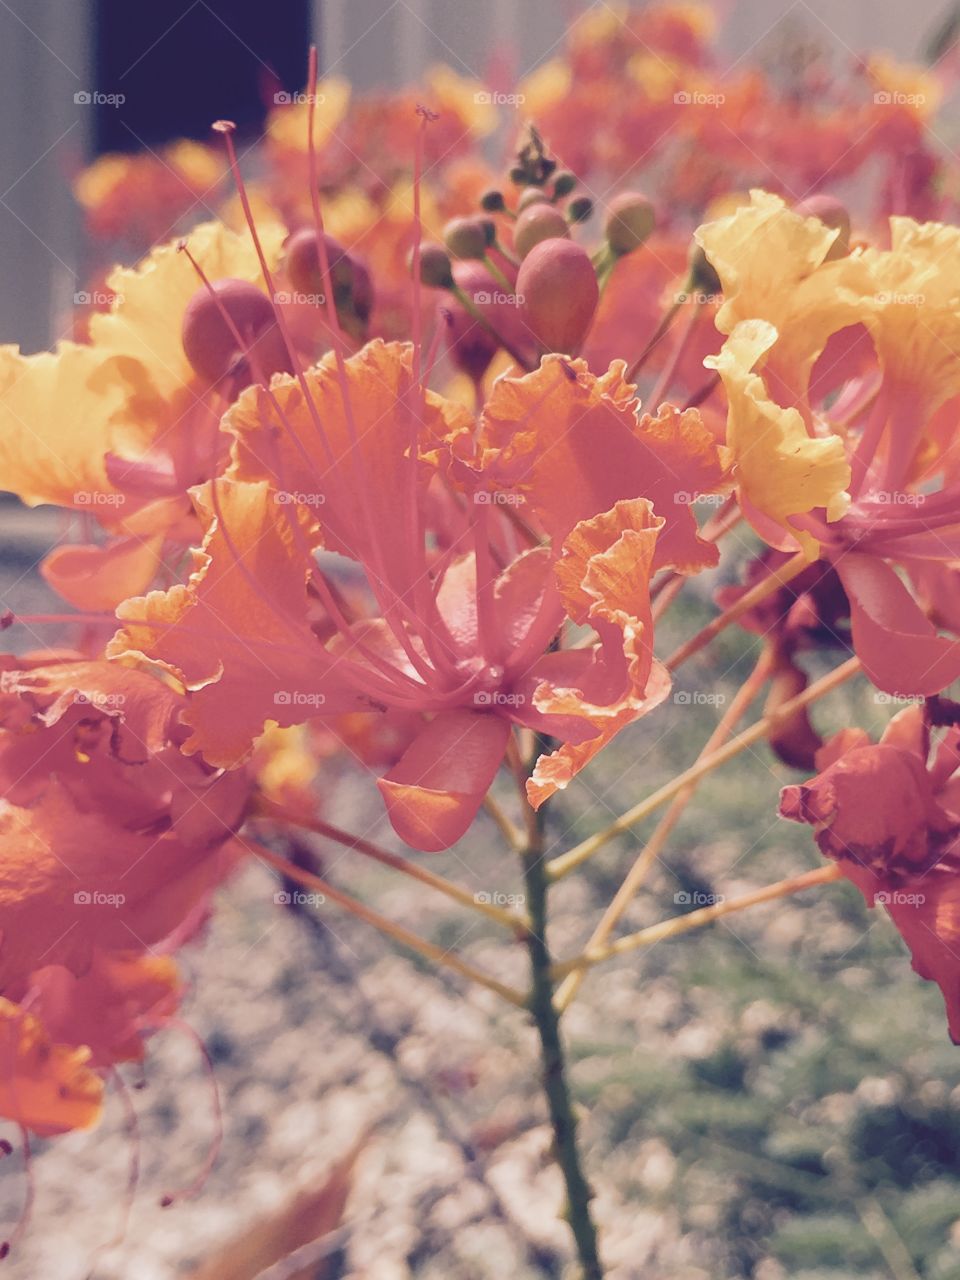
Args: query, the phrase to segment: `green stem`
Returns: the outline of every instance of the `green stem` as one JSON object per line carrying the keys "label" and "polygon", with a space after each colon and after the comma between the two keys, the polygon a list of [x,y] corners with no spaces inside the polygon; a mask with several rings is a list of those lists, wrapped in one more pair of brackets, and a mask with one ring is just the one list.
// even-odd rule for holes
{"label": "green stem", "polygon": [[567,1081],[565,1054],[560,1032],[560,1018],[554,1003],[554,984],[551,974],[552,962],[546,938],[548,883],[545,869],[544,810],[542,806],[531,824],[528,840],[522,854],[524,876],[530,922],[527,944],[531,967],[532,983],[530,1006],[540,1039],[542,1064],[542,1080],[553,1131],[555,1157],[563,1175],[567,1196],[567,1218],[574,1237],[582,1271],[582,1280],[602,1280],[603,1272],[599,1257],[597,1235],[590,1208],[592,1194],[581,1165],[576,1136],[577,1125]]}

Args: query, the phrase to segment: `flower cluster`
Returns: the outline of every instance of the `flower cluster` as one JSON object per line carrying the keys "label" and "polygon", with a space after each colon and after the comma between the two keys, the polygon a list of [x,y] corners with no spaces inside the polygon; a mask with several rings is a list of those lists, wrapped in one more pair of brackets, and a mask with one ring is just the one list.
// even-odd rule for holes
{"label": "flower cluster", "polygon": [[[534,1012],[544,1038],[613,934],[701,776],[761,739],[788,765],[817,775],[782,792],[781,814],[812,825],[829,866],[781,888],[787,894],[843,874],[890,913],[923,976],[941,984],[954,1037],[960,1037],[958,714],[944,692],[960,675],[960,230],[948,223],[950,175],[928,145],[936,78],[873,58],[848,81],[824,82],[820,63],[722,79],[700,8],[673,4],[626,16],[604,6],[573,29],[568,50],[506,96],[437,70],[416,93],[351,101],[348,85],[316,78],[271,110],[258,182],[245,183],[227,121],[212,148],[177,145],[159,169],[149,158],[100,160],[78,184],[95,233],[149,243],[137,264],[111,269],[71,340],[40,356],[0,348],[0,479],[24,504],[59,507],[69,530],[40,567],[67,612],[3,616],[17,649],[0,664],[0,1031],[0,1115],[44,1135],[92,1124],[114,1064],[142,1059],[145,1037],[174,1018],[182,989],[172,953],[201,929],[214,890],[240,858],[253,856]],[[544,806],[629,725],[664,708],[674,671],[734,622],[755,636],[759,663],[692,768],[591,837],[545,861]],[[299,829],[320,833],[472,905],[529,942],[533,994],[517,993],[392,924],[272,849]],[[349,757],[378,772],[378,796],[398,841],[417,853],[442,853],[464,837],[486,804],[524,855],[531,914],[477,902],[431,869],[326,824],[317,777]],[[580,956],[553,967],[542,939],[547,887],[667,801],[671,804]],[[809,707],[858,670],[888,699],[916,699],[874,743],[858,728],[823,742]],[[693,577],[721,568],[716,616],[672,654],[658,652],[655,623]],[[475,148],[497,126],[500,96],[525,106],[501,174]],[[855,217],[831,189],[864,173],[886,175]],[[563,1154],[581,1257],[589,1255],[589,1211]],[[489,793],[501,770],[517,781],[519,824],[495,808]],[[217,203],[217,218],[178,230],[192,197]],[[648,169],[651,192],[622,183],[602,201],[591,190]],[[737,737],[737,724],[767,687],[765,714]],[[555,1092],[551,1112],[561,1141],[571,1132]],[[738,907],[723,901],[695,913],[700,923]],[[623,935],[620,951],[654,938]],[[67,637],[50,650],[48,626]]]}

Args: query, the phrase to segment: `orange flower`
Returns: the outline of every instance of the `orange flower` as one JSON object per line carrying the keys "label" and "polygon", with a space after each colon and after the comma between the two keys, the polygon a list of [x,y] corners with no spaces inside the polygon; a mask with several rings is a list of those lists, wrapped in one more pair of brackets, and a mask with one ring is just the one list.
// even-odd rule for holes
{"label": "orange flower", "polygon": [[91,1054],[85,1049],[51,1043],[37,1018],[0,996],[0,1115],[42,1136],[50,1136],[71,1130],[91,1127],[99,1118],[103,1092],[102,1081],[87,1065]]}

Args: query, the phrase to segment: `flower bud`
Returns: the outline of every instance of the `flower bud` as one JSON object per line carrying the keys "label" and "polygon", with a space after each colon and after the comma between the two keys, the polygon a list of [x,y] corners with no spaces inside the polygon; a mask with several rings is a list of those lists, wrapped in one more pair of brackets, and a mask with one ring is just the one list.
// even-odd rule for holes
{"label": "flower bud", "polygon": [[567,206],[566,213],[568,219],[571,224],[587,221],[592,215],[594,206],[592,201],[589,197],[581,196],[570,201]]}
{"label": "flower bud", "polygon": [[517,294],[522,297],[525,320],[544,350],[575,354],[585,339],[599,300],[599,290],[595,271],[589,256],[582,247],[569,240],[554,238],[536,244],[521,264],[517,280]]}
{"label": "flower bud", "polygon": [[426,242],[421,245],[420,254],[420,277],[423,284],[429,287],[448,289],[453,288],[454,282],[450,256],[441,244],[434,242]]}
{"label": "flower bud", "polygon": [[445,301],[444,306],[450,317],[450,354],[454,364],[476,382],[482,377],[501,345],[497,334],[514,350],[531,359],[535,357],[530,336],[515,295],[504,292],[502,286],[482,263],[473,261],[455,262],[453,269],[457,286],[474,310],[482,315],[495,332],[482,323],[457,300]]}
{"label": "flower bud", "polygon": [[716,295],[722,292],[722,283],[714,268],[707,258],[703,248],[693,240],[688,253],[689,280],[690,288],[695,292],[707,295]]}
{"label": "flower bud", "polygon": [[815,217],[831,229],[837,229],[839,233],[828,250],[825,260],[829,261],[844,257],[849,253],[850,239],[850,218],[846,207],[836,198],[826,194],[814,194],[799,202],[794,207],[794,212],[805,217]]}
{"label": "flower bud", "polygon": [[444,242],[454,258],[467,260],[482,259],[486,254],[489,242],[484,220],[477,218],[457,217],[448,222],[444,229]]}
{"label": "flower bud", "polygon": [[653,206],[649,199],[640,193],[626,192],[617,196],[609,205],[605,228],[605,235],[612,252],[619,256],[625,255],[642,246],[654,229],[656,220]]}
{"label": "flower bud", "polygon": [[[261,375],[268,380],[276,372],[293,372],[290,358],[270,299],[252,283],[227,277],[212,283],[213,296],[206,285],[201,286],[190,299],[184,312],[182,326],[182,344],[188,360],[198,375],[211,385],[223,384],[222,388],[232,397]],[[227,320],[227,315],[244,343],[240,345]]]}
{"label": "flower bud", "polygon": [[520,213],[532,205],[539,204],[550,204],[549,198],[541,188],[536,186],[527,186],[521,193],[517,205],[517,212]]}
{"label": "flower bud", "polygon": [[556,175],[553,182],[553,193],[555,198],[562,198],[570,194],[577,185],[578,180],[575,174],[569,170],[561,170]]}
{"label": "flower bud", "polygon": [[531,204],[520,214],[515,224],[513,240],[516,251],[521,258],[525,258],[535,245],[549,238],[569,238],[569,230],[566,220],[561,212],[551,204]]}
{"label": "flower bud", "polygon": [[[286,243],[286,267],[289,280],[295,289],[303,293],[318,296],[322,295],[325,291],[317,231],[312,228],[303,228],[292,235]],[[331,236],[324,233],[323,237],[335,300],[340,292],[349,293],[353,278],[353,262],[346,250]]]}
{"label": "flower bud", "polygon": [[505,201],[502,192],[496,189],[490,189],[481,196],[480,203],[481,208],[487,212],[502,212],[505,208]]}

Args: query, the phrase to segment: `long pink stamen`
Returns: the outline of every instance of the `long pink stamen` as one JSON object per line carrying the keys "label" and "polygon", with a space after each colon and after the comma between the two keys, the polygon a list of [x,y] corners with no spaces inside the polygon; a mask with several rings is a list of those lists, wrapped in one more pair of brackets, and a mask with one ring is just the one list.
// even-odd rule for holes
{"label": "long pink stamen", "polygon": [[188,1186],[177,1191],[164,1195],[161,1200],[162,1207],[169,1207],[178,1200],[194,1198],[205,1185],[216,1163],[223,1141],[223,1121],[220,1097],[213,1064],[208,1051],[199,1035],[183,1019],[173,1018],[166,1024],[179,1030],[193,1042],[200,1054],[203,1067],[211,1088],[214,1120],[214,1133],[208,1152],[196,1177]]}

